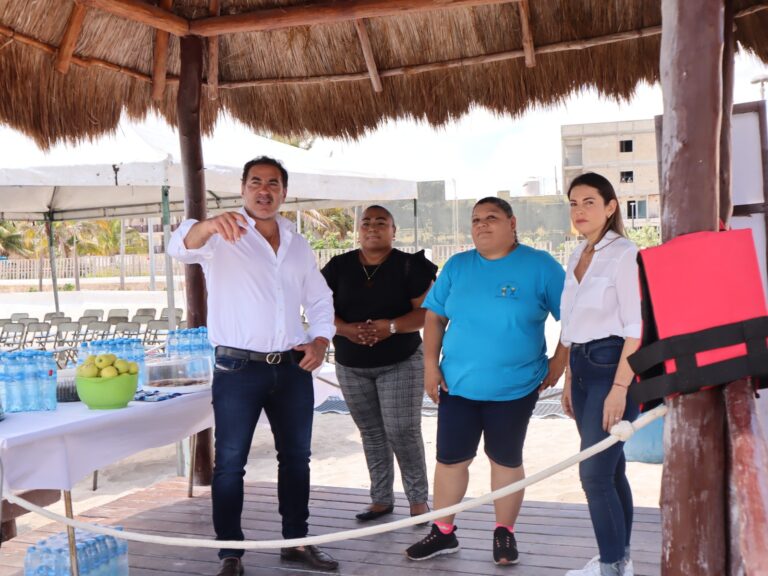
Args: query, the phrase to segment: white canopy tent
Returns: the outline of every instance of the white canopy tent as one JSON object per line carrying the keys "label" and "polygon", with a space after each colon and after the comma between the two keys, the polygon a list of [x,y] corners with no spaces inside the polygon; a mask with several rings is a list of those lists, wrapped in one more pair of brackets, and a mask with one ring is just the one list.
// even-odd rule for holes
{"label": "white canopy tent", "polygon": [[[121,123],[117,134],[76,146],[59,145],[44,154],[32,141],[14,130],[0,129],[1,152],[0,157],[0,220],[65,220],[159,216],[162,208],[161,187],[168,186],[171,213],[182,213],[184,196],[178,135],[158,121],[139,124]],[[417,198],[417,182],[388,178],[375,174],[362,174],[341,166],[332,159],[319,157],[308,151],[255,135],[229,121],[218,124],[214,136],[203,139],[208,207],[212,211],[239,207],[241,170],[246,161],[256,156],[267,155],[282,161],[289,172],[288,198],[285,207],[297,210]]]}
{"label": "white canopy tent", "polygon": [[[141,124],[120,123],[117,134],[75,146],[61,144],[46,152],[41,151],[31,139],[13,130],[0,127],[0,220],[38,220],[53,221],[161,216],[163,209],[163,191],[168,190],[170,213],[184,213],[184,192],[178,134],[161,121],[149,121]],[[334,160],[317,156],[308,151],[252,134],[245,128],[230,121],[218,123],[214,135],[203,139],[208,210],[212,212],[237,208],[241,205],[240,186],[243,165],[254,156],[266,155],[280,160],[289,172],[288,195],[284,208],[292,210],[365,204],[394,200],[417,199],[417,183],[370,174],[362,174],[341,166]],[[59,310],[53,242],[49,242],[55,308]],[[171,266],[167,265],[168,307],[174,308]],[[166,222],[164,227],[167,241],[170,228]],[[169,315],[169,323],[173,328],[173,315]]]}

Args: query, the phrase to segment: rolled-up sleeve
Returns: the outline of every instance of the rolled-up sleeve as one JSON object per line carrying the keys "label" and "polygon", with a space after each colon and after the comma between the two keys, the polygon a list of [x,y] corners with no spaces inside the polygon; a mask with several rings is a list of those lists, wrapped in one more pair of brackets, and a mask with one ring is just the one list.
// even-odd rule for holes
{"label": "rolled-up sleeve", "polygon": [[333,295],[322,273],[318,270],[313,252],[308,247],[305,251],[306,265],[309,271],[305,279],[303,300],[302,304],[309,325],[308,334],[311,340],[321,337],[331,340],[335,334]]}
{"label": "rolled-up sleeve", "polygon": [[623,338],[640,338],[642,329],[642,320],[637,258],[638,250],[634,246],[623,253],[617,266],[616,288],[619,307],[619,315],[623,328]]}
{"label": "rolled-up sleeve", "polygon": [[197,249],[188,249],[184,243],[184,239],[194,225],[199,221],[195,219],[187,219],[181,223],[177,229],[172,235],[168,245],[167,251],[169,256],[186,264],[202,264],[213,257],[215,243],[219,235],[213,236],[205,245]]}

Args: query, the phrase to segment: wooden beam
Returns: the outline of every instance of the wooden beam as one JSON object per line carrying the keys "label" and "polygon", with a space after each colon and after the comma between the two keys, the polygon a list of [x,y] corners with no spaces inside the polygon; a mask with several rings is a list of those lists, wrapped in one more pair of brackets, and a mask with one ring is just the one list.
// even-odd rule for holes
{"label": "wooden beam", "polygon": [[530,12],[528,0],[520,0],[518,3],[519,15],[521,23],[522,37],[522,42],[526,66],[531,68],[536,66],[534,44],[530,22]]}
{"label": "wooden beam", "polygon": [[83,4],[92,8],[96,8],[122,18],[150,26],[178,36],[186,36],[189,32],[189,22],[184,18],[173,14],[159,7],[140,0],[79,0]]}
{"label": "wooden beam", "polygon": [[333,0],[325,0],[316,3],[257,10],[252,12],[240,14],[205,18],[190,22],[190,34],[207,37],[220,34],[265,31],[301,26],[328,24],[360,19],[403,15],[407,13],[436,10],[457,7],[470,7],[514,2],[519,0],[348,0],[344,2]]}
{"label": "wooden beam", "polygon": [[[152,78],[147,74],[100,59],[94,58],[79,57],[73,55],[71,58],[71,64],[84,68],[95,67],[104,69],[123,74],[143,82],[152,82]],[[47,44],[29,36],[19,33],[4,25],[0,24],[0,34],[9,38],[9,42],[16,42],[39,50],[52,55],[56,55],[58,51],[57,47]],[[173,76],[167,78],[167,82],[174,83],[178,82],[178,77]]]}
{"label": "wooden beam", "polygon": [[[219,69],[219,40],[218,36],[212,36],[208,38],[207,46],[208,48],[208,67],[207,74],[208,96],[212,101],[218,99]],[[214,17],[220,15],[220,9],[219,0],[210,0],[209,7],[209,14]]]}
{"label": "wooden beam", "polygon": [[[694,5],[688,0],[662,0],[662,35],[660,67],[664,106],[662,138],[662,238],[666,241],[686,233],[717,230],[719,193],[719,141],[722,106],[722,62],[724,17],[723,0],[698,0]],[[705,576],[728,573],[726,566],[727,551],[725,413],[722,390],[712,389],[667,399],[668,413],[665,420],[664,437],[665,450],[661,500],[662,522],[662,576]]]}
{"label": "wooden beam", "polygon": [[380,93],[383,89],[369,36],[367,31],[366,22],[363,18],[354,21],[370,78],[375,92]]}
{"label": "wooden beam", "polygon": [[[379,70],[379,76],[382,78],[416,74],[460,67],[464,67],[524,58],[525,54],[523,50],[513,50],[470,57],[453,59],[437,62]],[[643,29],[618,33],[584,40],[563,42],[540,46],[535,50],[539,54],[545,54],[583,50],[594,47],[630,40],[661,35],[661,25]],[[225,82],[221,83],[221,88],[226,89],[257,86],[263,86],[343,82],[369,80],[369,74],[362,72],[341,74],[298,77],[271,78],[250,80]]]}
{"label": "wooden beam", "polygon": [[56,56],[55,69],[62,74],[66,74],[69,69],[74,51],[82,26],[87,9],[86,7],[77,1],[73,5],[64,35],[61,42]]}
{"label": "wooden beam", "polygon": [[[153,56],[152,97],[153,101],[159,101],[163,100],[165,91],[168,54],[169,34],[166,30],[155,30],[155,40]],[[161,0],[159,6],[162,10],[170,12],[174,0]]]}

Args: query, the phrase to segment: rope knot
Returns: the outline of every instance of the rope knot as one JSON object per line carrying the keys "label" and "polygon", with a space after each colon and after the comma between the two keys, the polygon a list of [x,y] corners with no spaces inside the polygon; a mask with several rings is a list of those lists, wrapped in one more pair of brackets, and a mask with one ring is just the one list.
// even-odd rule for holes
{"label": "rope knot", "polygon": [[621,441],[625,442],[629,440],[635,432],[635,428],[631,422],[623,420],[613,426],[610,431],[610,434],[620,439]]}

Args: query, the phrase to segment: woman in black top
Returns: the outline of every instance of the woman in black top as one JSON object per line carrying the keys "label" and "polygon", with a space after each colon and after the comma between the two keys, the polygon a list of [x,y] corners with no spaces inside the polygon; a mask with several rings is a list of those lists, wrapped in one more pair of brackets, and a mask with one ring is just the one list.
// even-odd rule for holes
{"label": "woman in black top", "polygon": [[435,277],[437,267],[424,257],[423,251],[413,255],[394,249],[392,245],[396,229],[392,213],[380,206],[370,206],[365,210],[359,227],[360,249],[332,258],[322,271],[334,295],[336,334],[334,341],[337,377],[353,418],[360,431],[371,480],[371,506],[356,517],[363,522],[392,512],[394,504],[394,470],[393,455],[397,457],[411,515],[427,512],[428,485],[421,428],[421,413],[423,393],[423,358],[419,330],[424,326],[425,310],[420,307]]}

